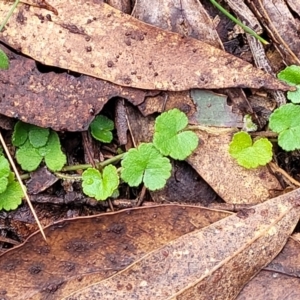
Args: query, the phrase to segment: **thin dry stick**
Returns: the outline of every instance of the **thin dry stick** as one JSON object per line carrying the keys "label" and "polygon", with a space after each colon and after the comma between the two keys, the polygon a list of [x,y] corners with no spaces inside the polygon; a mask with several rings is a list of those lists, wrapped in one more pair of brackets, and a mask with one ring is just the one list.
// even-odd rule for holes
{"label": "thin dry stick", "polygon": [[0,141],[3,147],[9,161],[17,178],[18,182],[19,182],[26,199],[30,209],[38,225],[40,231],[46,242],[47,240],[45,234],[39,220],[33,207],[30,200],[25,187],[21,179],[18,171],[10,154],[2,135],[0,131]]}
{"label": "thin dry stick", "polygon": [[131,136],[132,142],[135,148],[137,147],[137,145],[134,138],[132,130],[131,125],[127,116],[127,110],[126,108],[126,113],[125,115],[128,127],[129,132]]}
{"label": "thin dry stick", "polygon": [[276,165],[275,163],[271,162],[269,164],[271,168],[274,171],[272,172],[277,172],[281,174],[282,176],[283,174],[283,179],[289,184],[291,183],[296,186],[300,187],[300,182],[299,182],[292,177],[285,171]]}

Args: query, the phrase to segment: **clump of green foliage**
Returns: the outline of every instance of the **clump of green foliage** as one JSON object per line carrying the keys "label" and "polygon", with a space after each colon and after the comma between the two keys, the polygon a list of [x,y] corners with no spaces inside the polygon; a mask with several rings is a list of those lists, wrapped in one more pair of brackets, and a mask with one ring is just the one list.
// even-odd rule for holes
{"label": "clump of green foliage", "polygon": [[[198,137],[194,132],[187,130],[188,120],[187,116],[176,108],[160,115],[155,122],[155,130],[153,143],[142,143],[135,149],[131,149],[126,153],[124,153],[121,163],[120,173],[115,167],[111,165],[106,166],[102,171],[94,168],[89,168],[83,172],[82,177],[83,181],[82,184],[84,193],[90,197],[94,197],[98,200],[104,200],[113,195],[118,187],[120,178],[130,186],[135,187],[143,183],[145,187],[152,191],[160,189],[164,187],[168,178],[171,176],[171,165],[170,160],[165,156],[169,156],[175,159],[183,160],[187,157],[195,150],[198,145]],[[107,131],[112,130],[114,126],[105,118],[99,116],[95,122],[91,124],[91,129],[93,137],[98,132],[97,125],[102,131],[104,127],[105,135],[110,136]]]}
{"label": "clump of green foliage", "polygon": [[[98,164],[97,169],[90,166],[85,166],[85,170],[82,174],[82,189],[85,194],[98,200],[104,200],[117,194],[120,181],[126,182],[129,186],[134,187],[144,184],[146,188],[153,191],[163,188],[171,174],[172,164],[167,156],[177,159],[182,160],[189,156],[198,146],[198,138],[195,133],[187,129],[188,123],[188,119],[186,115],[177,109],[173,109],[160,115],[155,122],[155,131],[152,143],[142,143],[136,148],[131,149],[127,152],[119,155],[114,161],[121,160],[121,166],[118,170],[113,164]],[[24,171],[31,171],[36,170],[43,160],[48,168],[52,171],[61,171],[66,162],[66,155],[62,152],[58,135],[54,131],[18,121],[15,126],[12,137],[12,144],[17,147],[16,154],[16,160]],[[108,143],[112,141],[113,135],[114,123],[105,116],[98,115],[90,125],[90,130],[93,137],[103,143]],[[4,177],[3,181],[7,181]]]}
{"label": "clump of green foliage", "polygon": [[247,133],[242,131],[235,134],[234,135],[232,140],[229,146],[229,152],[231,156],[237,160],[238,164],[246,168],[256,168],[259,166],[263,166],[270,162],[272,158],[272,143],[266,138],[261,138],[257,140],[253,143],[251,136]]}
{"label": "clump of green foliage", "polygon": [[[278,144],[284,151],[291,151],[300,149],[300,106],[298,105],[300,102],[300,67],[293,65],[287,67],[277,75],[280,80],[284,81],[288,84],[295,87],[295,91],[289,91],[287,94],[287,98],[292,102],[281,106],[275,110],[270,116],[269,121],[269,127],[273,132],[278,133]],[[271,161],[272,145],[267,139],[263,138],[258,140],[252,145],[252,141],[251,136],[244,132],[241,132],[234,135],[229,147],[229,152],[233,158],[237,159],[238,164],[246,168],[254,168],[265,165]]]}
{"label": "clump of green foliage", "polygon": [[0,152],[0,210],[4,209],[8,211],[9,210],[13,210],[17,208],[22,202],[23,192],[21,187],[19,183],[15,180],[15,176],[13,172],[11,172],[9,163],[3,154],[2,149]]}
{"label": "clump of green foliage", "polygon": [[42,161],[43,159],[48,168],[52,171],[60,171],[66,163],[66,156],[62,151],[60,141],[58,135],[55,131],[29,124],[18,121],[15,126],[12,137],[12,141],[13,145],[17,147],[16,156],[16,161],[20,164],[22,169],[28,171],[32,171],[36,170]]}

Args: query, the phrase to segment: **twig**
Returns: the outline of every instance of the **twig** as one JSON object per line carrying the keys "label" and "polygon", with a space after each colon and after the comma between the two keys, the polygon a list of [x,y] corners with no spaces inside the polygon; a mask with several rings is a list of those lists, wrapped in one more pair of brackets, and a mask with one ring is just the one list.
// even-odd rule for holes
{"label": "twig", "polygon": [[269,165],[273,171],[273,172],[277,172],[281,174],[282,176],[283,174],[283,179],[289,184],[291,183],[296,186],[299,187],[300,187],[300,182],[299,182],[292,177],[285,171],[278,166],[274,163],[270,162]]}

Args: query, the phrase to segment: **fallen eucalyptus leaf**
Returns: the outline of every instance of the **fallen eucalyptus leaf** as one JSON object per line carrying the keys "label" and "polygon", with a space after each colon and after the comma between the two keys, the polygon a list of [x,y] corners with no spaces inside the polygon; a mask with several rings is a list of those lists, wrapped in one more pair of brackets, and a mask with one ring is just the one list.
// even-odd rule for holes
{"label": "fallen eucalyptus leaf", "polygon": [[50,69],[45,66],[37,65],[33,60],[18,54],[12,52],[0,45],[0,47],[12,58],[9,70],[0,72],[0,87],[2,95],[0,97],[1,102],[0,113],[6,116],[16,118],[28,123],[47,128],[51,127],[55,130],[60,131],[64,130],[69,131],[80,131],[87,130],[90,123],[108,101],[112,98],[117,96],[124,97],[134,105],[141,104],[147,95],[158,94],[154,91],[150,92],[116,85],[109,82],[88,76],[69,73],[62,74],[60,70]]}
{"label": "fallen eucalyptus leaf", "polygon": [[289,300],[300,299],[300,280],[299,276],[300,272],[300,242],[293,239],[293,236],[291,236],[281,253],[255,277],[247,284],[237,298],[237,300],[252,299],[260,300],[271,299],[282,299]]}
{"label": "fallen eucalyptus leaf", "polygon": [[[109,81],[119,85],[147,89],[172,90],[176,91],[194,88],[203,88],[208,89],[230,87],[246,87],[290,90],[288,86],[250,64],[227,53],[195,39],[159,29],[144,23],[103,3],[96,4],[92,1],[78,0],[52,0],[50,4],[58,10],[58,15],[31,6],[28,10],[24,4],[20,4],[10,19],[9,24],[1,35],[1,41],[44,64],[58,67],[82,73]],[[0,5],[0,20],[4,18],[11,4],[1,0]]]}
{"label": "fallen eucalyptus leaf", "polygon": [[229,215],[228,212],[205,209],[198,206],[163,205],[159,206],[130,209],[112,213],[61,221],[44,229],[48,242],[47,244],[38,231],[27,239],[26,243],[8,251],[0,257],[0,270],[1,282],[6,284],[0,284],[0,295],[5,295],[6,300],[44,299],[51,300],[61,299],[73,292],[97,282],[123,269],[149,252],[193,230],[207,226]]}
{"label": "fallen eucalyptus leaf", "polygon": [[127,268],[115,275],[71,294],[63,299],[146,299],[183,299],[234,299],[246,283],[276,256],[284,246],[289,236],[294,229],[299,219],[300,211],[300,189],[296,190],[230,216],[202,229],[186,234],[147,254]]}

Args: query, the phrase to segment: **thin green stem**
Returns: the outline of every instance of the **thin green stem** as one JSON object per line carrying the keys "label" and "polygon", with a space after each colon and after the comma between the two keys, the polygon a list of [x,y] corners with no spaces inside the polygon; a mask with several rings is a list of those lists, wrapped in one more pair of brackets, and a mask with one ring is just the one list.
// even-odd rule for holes
{"label": "thin green stem", "polygon": [[[73,165],[64,167],[60,172],[56,172],[55,175],[60,178],[63,179],[67,179],[72,180],[81,179],[81,175],[76,176],[72,175],[73,176],[66,175],[62,173],[61,172],[66,172],[82,170],[85,170],[89,168],[93,168],[92,164],[80,164],[76,165]],[[110,164],[113,164],[119,162],[123,157],[125,153],[124,153],[117,155],[102,162],[96,164],[96,169],[101,169]],[[20,176],[22,180],[25,180],[30,178],[30,173],[25,173],[27,174],[23,174]],[[120,171],[120,168],[117,170]]]}
{"label": "thin green stem", "polygon": [[108,165],[111,164],[113,164],[119,162],[123,157],[125,153],[121,153],[121,154],[115,156],[111,158],[97,164],[95,165],[99,168],[103,168]]}
{"label": "thin green stem", "polygon": [[60,171],[63,172],[67,172],[81,170],[83,170],[94,167],[91,165],[93,164],[77,164],[79,165],[74,165],[66,166]]}
{"label": "thin green stem", "polygon": [[16,0],[12,6],[11,9],[5,19],[2,23],[0,27],[0,32],[2,31],[8,21],[12,14],[15,9],[20,1],[21,0]]}
{"label": "thin green stem", "polygon": [[61,179],[68,180],[81,180],[82,178],[82,176],[80,175],[68,175],[58,172],[53,173],[59,178]]}
{"label": "thin green stem", "polygon": [[[117,163],[120,159],[121,160],[125,153],[123,153],[118,155],[117,155],[102,162],[96,164],[96,168],[99,169],[103,168],[108,165],[111,164]],[[83,170],[94,167],[90,164],[80,164],[76,165],[73,165],[64,167],[61,171],[64,172],[75,171],[79,170]]]}
{"label": "thin green stem", "polygon": [[243,30],[257,39],[264,44],[267,45],[270,43],[261,37],[253,30],[249,27],[245,25],[239,20],[232,15],[225,9],[216,1],[214,0],[210,0],[211,3],[217,8],[226,16],[231,20],[240,26]]}

